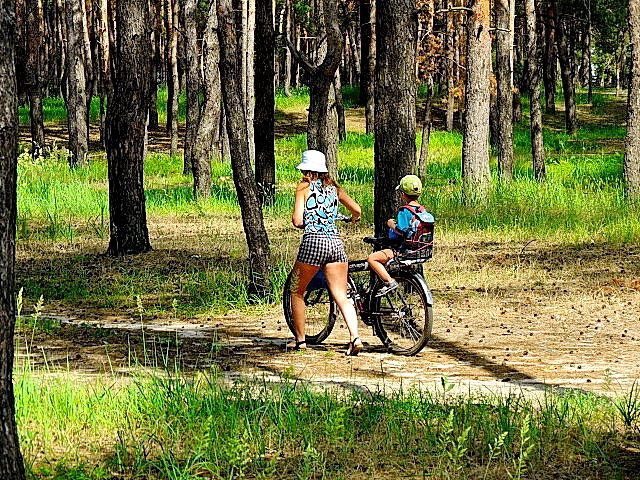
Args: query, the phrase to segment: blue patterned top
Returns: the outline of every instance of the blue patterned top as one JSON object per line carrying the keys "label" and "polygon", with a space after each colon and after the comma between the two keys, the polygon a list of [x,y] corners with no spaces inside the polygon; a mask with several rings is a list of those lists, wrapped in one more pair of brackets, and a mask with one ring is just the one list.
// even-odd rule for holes
{"label": "blue patterned top", "polygon": [[323,186],[321,179],[310,182],[309,193],[305,203],[305,207],[303,216],[304,224],[304,233],[320,233],[329,236],[338,236],[338,231],[336,224],[336,219],[338,211],[338,195],[336,187],[332,185]]}

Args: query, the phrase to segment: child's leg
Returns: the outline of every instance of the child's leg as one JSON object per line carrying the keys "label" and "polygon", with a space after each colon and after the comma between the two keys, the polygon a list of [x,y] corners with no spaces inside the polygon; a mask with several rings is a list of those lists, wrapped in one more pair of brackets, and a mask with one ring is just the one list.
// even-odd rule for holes
{"label": "child's leg", "polygon": [[383,250],[377,251],[370,254],[367,260],[372,271],[376,273],[380,278],[382,280],[387,283],[393,281],[392,277],[390,276],[385,267],[385,264],[394,257],[394,252],[390,249],[385,249]]}

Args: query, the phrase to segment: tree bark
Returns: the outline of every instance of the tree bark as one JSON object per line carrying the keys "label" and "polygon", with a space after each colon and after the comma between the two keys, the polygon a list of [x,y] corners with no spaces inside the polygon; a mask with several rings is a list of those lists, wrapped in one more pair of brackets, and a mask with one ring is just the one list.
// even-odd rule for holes
{"label": "tree bark", "polygon": [[446,130],[450,132],[453,131],[454,125],[455,99],[454,93],[455,79],[454,72],[455,50],[456,40],[455,42],[456,32],[453,21],[453,12],[446,12],[447,48],[447,65],[446,69],[447,79],[447,98],[446,121]]}
{"label": "tree bark", "polygon": [[395,187],[402,176],[416,172],[416,147],[415,142],[416,120],[415,104],[416,94],[416,46],[418,23],[418,14],[414,0],[390,0],[378,2],[376,16],[376,44],[377,60],[375,94],[375,136],[374,159],[375,176],[374,181],[374,222],[376,235],[381,236],[387,233],[386,221],[392,216],[397,207],[397,194]]}
{"label": "tree bark", "polygon": [[359,83],[360,87],[359,96],[359,104],[363,106],[367,105],[369,95],[374,93],[369,91],[369,80],[370,76],[369,67],[369,57],[370,47],[372,40],[372,34],[371,11],[375,6],[375,0],[360,0],[359,9],[360,35],[360,46],[361,50],[360,63],[360,76]]}
{"label": "tree bark", "polygon": [[555,114],[555,94],[557,75],[557,58],[556,35],[556,12],[552,1],[546,1],[545,43],[544,48],[544,85],[545,91],[546,113]]}
{"label": "tree bark", "polygon": [[45,42],[44,35],[44,20],[42,0],[27,0],[26,6],[27,20],[27,46],[26,79],[30,108],[30,115],[32,150],[32,155],[37,156],[41,150],[45,145],[45,130],[43,117],[42,98],[42,74],[43,46]]}
{"label": "tree bark", "polygon": [[363,52],[362,57],[367,59],[367,101],[365,107],[365,115],[366,133],[370,134],[374,133],[375,117],[375,94],[374,96],[376,73],[376,0],[370,0],[371,5],[370,12],[370,33],[371,39],[369,43],[369,48],[367,52]]}
{"label": "tree bark", "polygon": [[156,130],[159,128],[159,122],[157,104],[158,82],[158,78],[161,71],[162,58],[161,49],[162,21],[162,0],[151,0],[150,5],[151,9],[150,11],[152,19],[153,37],[153,42],[152,46],[153,50],[151,68],[150,81],[151,79],[150,92],[149,120],[148,125],[149,129]]}
{"label": "tree bark", "polygon": [[632,49],[631,56],[631,72],[630,77],[626,145],[624,163],[624,169],[625,191],[628,198],[632,203],[638,203],[640,199],[640,0],[629,0],[629,24]]}
{"label": "tree bark", "polygon": [[[565,110],[565,124],[567,133],[574,134],[577,129],[577,115],[575,93],[575,87],[573,75],[572,60],[569,50],[568,39],[565,22],[559,19],[557,26],[557,39],[558,55],[560,64],[564,98]],[[557,6],[554,3],[554,8]]]}
{"label": "tree bark", "polygon": [[249,156],[251,164],[255,164],[255,141],[254,122],[255,100],[255,75],[254,71],[255,31],[256,0],[244,0],[247,10],[246,15],[245,52],[245,72],[244,77],[245,85],[244,89],[245,93],[245,103],[248,139],[249,143]]}
{"label": "tree bark", "polygon": [[434,95],[434,87],[432,77],[429,80],[427,96],[424,102],[424,115],[422,125],[422,138],[418,166],[418,173],[421,178],[425,178],[427,169],[429,150],[430,137],[432,122],[432,107]]}
{"label": "tree bark", "polygon": [[275,199],[275,174],[276,168],[274,142],[275,115],[274,86],[274,48],[275,42],[273,20],[273,9],[272,2],[257,1],[256,6],[256,36],[259,40],[255,45],[255,108],[254,113],[255,151],[255,171],[260,201],[261,205],[272,205]]}
{"label": "tree bark", "polygon": [[542,115],[540,99],[540,78],[538,62],[538,53],[536,23],[536,7],[535,0],[525,0],[526,19],[528,40],[527,45],[529,89],[530,103],[530,130],[532,149],[532,158],[534,178],[539,181],[544,180],[545,176],[545,157],[542,130]]}
{"label": "tree bark", "polygon": [[83,22],[84,13],[83,4],[84,0],[66,0],[65,5],[67,33],[66,69],[67,79],[67,105],[68,117],[69,149],[72,155],[69,160],[70,166],[74,167],[86,163],[88,150],[88,116],[86,82],[86,58]]}
{"label": "tree bark", "polygon": [[[166,113],[167,117],[166,125],[167,131],[170,135],[170,156],[173,157],[177,155],[178,147],[178,125],[179,103],[178,49],[178,0],[165,0],[165,21],[167,37],[166,43],[167,47],[166,57],[167,59],[167,88],[168,92]],[[189,174],[190,170],[185,162],[183,172]]]}
{"label": "tree bark", "polygon": [[505,180],[510,180],[513,176],[513,129],[512,125],[513,103],[513,94],[512,79],[513,75],[512,62],[513,31],[511,27],[510,15],[511,9],[510,3],[516,0],[495,0],[496,16],[496,69],[497,93],[496,97],[498,122],[496,122],[498,155],[498,169],[500,177]]}
{"label": "tree bark", "polygon": [[234,182],[236,188],[249,253],[250,293],[263,297],[270,291],[269,263],[270,249],[259,201],[255,177],[251,169],[244,102],[242,95],[242,87],[241,62],[237,61],[237,42],[231,0],[218,0],[218,36],[220,47],[222,90],[227,119],[227,126]]}
{"label": "tree bark", "polygon": [[489,33],[489,23],[490,17],[489,0],[473,0],[471,4],[472,9],[467,18],[467,64],[465,94],[465,115],[463,125],[462,169],[463,189],[465,200],[470,203],[485,202],[488,198],[491,180],[489,165],[489,153],[488,149],[490,96],[489,91],[489,77],[491,62],[491,39]]}
{"label": "tree bark", "polygon": [[141,253],[151,249],[147,227],[143,177],[143,171],[150,82],[149,77],[151,54],[149,14],[148,0],[127,0],[127,2],[119,1],[116,9],[117,41],[113,74],[113,94],[109,101],[107,116],[107,152],[109,185],[110,241],[107,253],[111,255],[119,255]]}
{"label": "tree bark", "polygon": [[338,126],[338,137],[339,141],[344,141],[346,138],[346,124],[345,111],[343,102],[342,91],[342,85],[341,78],[340,69],[338,69],[335,76],[334,81],[332,88],[334,93],[335,99],[335,104],[336,114]]}
{"label": "tree bark", "polygon": [[25,473],[15,418],[15,405],[12,375],[14,356],[15,299],[15,253],[17,164],[18,144],[17,88],[15,62],[15,36],[16,30],[15,3],[10,0],[0,3],[0,80],[0,478],[14,480],[25,480]]}
{"label": "tree bark", "polygon": [[199,99],[200,79],[200,69],[198,41],[197,20],[196,16],[198,5],[198,0],[186,0],[182,11],[184,28],[184,36],[186,59],[186,118],[184,148],[184,173],[192,173],[194,159],[192,153],[197,130],[200,111]]}
{"label": "tree bark", "polygon": [[336,71],[340,64],[343,47],[343,38],[340,28],[338,17],[337,6],[333,0],[319,0],[316,13],[317,24],[322,25],[321,32],[317,34],[326,41],[318,53],[319,58],[323,58],[321,63],[315,64],[295,48],[289,39],[286,40],[290,50],[304,69],[310,89],[310,102],[307,127],[307,140],[308,148],[319,150],[325,154],[329,173],[334,177],[337,173],[337,149],[338,135],[337,114],[335,106],[335,91],[332,87]]}
{"label": "tree bark", "polygon": [[519,66],[518,70],[525,70],[522,66],[522,44],[524,43],[522,29],[514,22],[514,44],[513,67],[514,74],[513,77],[513,116],[512,118],[514,123],[519,123],[522,119],[522,114],[521,95],[523,87],[523,79],[524,75],[516,74],[516,66]]}

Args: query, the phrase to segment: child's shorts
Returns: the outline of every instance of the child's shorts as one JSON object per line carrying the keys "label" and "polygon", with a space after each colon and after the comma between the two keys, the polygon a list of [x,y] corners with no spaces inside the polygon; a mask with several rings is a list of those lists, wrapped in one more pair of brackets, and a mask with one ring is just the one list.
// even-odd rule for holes
{"label": "child's shorts", "polygon": [[331,263],[341,263],[348,262],[342,239],[338,236],[329,236],[322,234],[311,233],[309,234],[304,234],[302,240],[299,250],[297,260],[310,265],[321,266]]}

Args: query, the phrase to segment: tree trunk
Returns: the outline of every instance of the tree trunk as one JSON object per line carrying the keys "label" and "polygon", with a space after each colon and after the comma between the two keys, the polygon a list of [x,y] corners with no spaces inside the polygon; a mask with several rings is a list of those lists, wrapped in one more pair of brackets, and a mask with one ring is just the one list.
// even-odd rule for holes
{"label": "tree trunk", "polygon": [[320,58],[324,57],[319,65],[314,63],[295,48],[291,41],[287,39],[288,46],[306,72],[307,81],[310,88],[310,103],[308,116],[307,137],[308,148],[319,150],[325,154],[329,173],[334,177],[337,173],[337,160],[338,124],[335,103],[335,90],[331,88],[333,84],[336,71],[340,64],[343,47],[343,37],[340,30],[337,7],[333,0],[319,0],[316,13],[317,23],[323,27],[318,35],[326,39],[326,45],[323,45],[318,54]]}
{"label": "tree trunk", "polygon": [[257,1],[256,6],[256,36],[259,40],[255,45],[255,108],[254,121],[255,143],[255,173],[261,205],[272,205],[275,199],[275,163],[274,132],[275,124],[274,113],[275,109],[274,94],[274,42],[273,9],[272,2]]}
{"label": "tree trunk", "polygon": [[370,0],[370,34],[371,38],[369,42],[369,48],[367,52],[363,51],[362,58],[367,58],[367,101],[365,107],[365,113],[366,133],[370,134],[374,133],[375,117],[375,95],[374,95],[376,76],[376,0]]}
{"label": "tree trunk", "polygon": [[566,26],[562,20],[557,23],[557,37],[558,55],[560,64],[564,98],[565,110],[565,123],[567,133],[572,134],[576,132],[577,128],[577,115],[575,93],[575,86],[573,80],[573,75],[572,62],[569,50]]}
{"label": "tree trunk", "polygon": [[489,33],[489,0],[473,0],[472,9],[467,18],[467,64],[465,94],[465,115],[463,125],[462,169],[463,189],[465,199],[471,203],[487,201],[491,182],[488,147],[490,98],[489,91],[489,76],[491,61],[491,39]]}
{"label": "tree trunk", "polygon": [[150,2],[153,33],[153,42],[152,46],[153,50],[151,66],[150,83],[150,96],[149,117],[148,128],[154,130],[159,129],[159,122],[157,104],[158,82],[158,78],[161,71],[162,56],[161,51],[162,21],[162,0],[152,0]]}
{"label": "tree trunk", "polygon": [[497,104],[496,112],[498,119],[497,125],[498,169],[500,177],[505,180],[510,180],[513,176],[513,129],[512,125],[513,103],[513,96],[512,79],[513,75],[512,64],[513,31],[511,30],[510,11],[511,13],[510,3],[516,0],[496,0],[495,4],[496,14],[496,24],[497,28],[495,33],[496,43],[496,70],[497,92],[496,100]]}
{"label": "tree trunk", "polygon": [[455,99],[454,93],[455,79],[454,73],[455,49],[456,42],[455,37],[456,32],[453,21],[453,12],[447,12],[446,14],[447,44],[447,66],[446,70],[447,74],[447,98],[446,121],[446,130],[450,132],[453,131],[454,125]]}
{"label": "tree trunk", "polygon": [[631,70],[629,88],[627,131],[624,165],[625,192],[631,202],[636,203],[640,202],[640,0],[629,0],[629,25],[632,49],[631,56]]}
{"label": "tree trunk", "polygon": [[360,33],[360,44],[361,50],[360,63],[360,78],[359,105],[366,106],[370,94],[369,90],[369,80],[370,76],[369,67],[369,57],[370,47],[372,40],[372,34],[371,11],[375,6],[375,0],[360,0],[359,11]]}
{"label": "tree trunk", "polygon": [[219,22],[218,35],[220,47],[222,90],[227,119],[227,124],[234,181],[237,193],[249,255],[250,283],[250,293],[263,297],[270,291],[269,263],[270,249],[259,201],[255,178],[251,169],[246,127],[245,106],[242,96],[242,78],[240,70],[240,64],[237,60],[237,42],[231,0],[219,0],[217,13]]}
{"label": "tree trunk", "polygon": [[338,137],[339,141],[344,141],[346,138],[346,126],[345,111],[343,101],[341,86],[342,85],[341,78],[340,69],[338,69],[335,76],[333,85],[333,89],[335,98],[335,105],[338,128]]}
{"label": "tree trunk", "polygon": [[428,87],[427,96],[424,102],[424,115],[422,125],[422,138],[418,166],[418,173],[421,178],[425,178],[428,160],[430,137],[432,122],[432,107],[434,95],[434,88],[433,81],[430,77]]}
{"label": "tree trunk", "polygon": [[[178,33],[177,29],[178,23],[178,0],[165,0],[165,21],[167,36],[167,50],[166,54],[167,62],[167,105],[166,112],[167,118],[166,125],[167,131],[170,135],[170,156],[173,157],[177,155],[178,145],[178,130],[179,96],[178,55]],[[185,162],[184,173],[190,173],[188,166]]]}
{"label": "tree trunk", "polygon": [[116,14],[117,36],[113,75],[113,94],[109,101],[107,116],[107,152],[109,185],[110,241],[107,253],[111,255],[121,255],[145,252],[151,249],[147,227],[143,177],[143,171],[150,82],[149,77],[151,57],[151,50],[148,0],[130,0],[117,2]]}
{"label": "tree trunk", "polygon": [[522,44],[524,43],[522,30],[514,21],[514,42],[513,69],[514,73],[513,78],[513,116],[512,118],[514,123],[519,123],[522,119],[522,115],[521,94],[523,86],[523,82],[522,78],[524,75],[516,74],[516,64],[521,70],[522,66]]}
{"label": "tree trunk", "polygon": [[374,185],[374,222],[376,235],[381,236],[387,233],[386,221],[394,214],[397,207],[397,194],[395,187],[402,176],[416,172],[416,147],[415,142],[416,120],[415,104],[416,94],[416,74],[415,70],[418,17],[415,0],[391,0],[378,2],[376,16],[376,44],[377,60],[375,95],[375,117],[376,121],[375,134],[374,161],[375,174]]}
{"label": "tree trunk", "polygon": [[545,157],[542,130],[542,114],[540,100],[540,78],[538,62],[538,54],[536,24],[536,9],[535,0],[525,0],[526,21],[528,38],[527,47],[530,108],[530,130],[532,149],[532,158],[534,178],[539,181],[544,180],[545,176]]}
{"label": "tree trunk", "polygon": [[222,155],[218,146],[221,116],[221,86],[218,66],[219,62],[219,47],[216,33],[218,24],[215,1],[211,3],[203,39],[203,101],[199,113],[197,129],[194,141],[193,156],[194,198],[209,198],[211,190],[211,159]]}
{"label": "tree trunk", "polygon": [[245,103],[248,139],[249,143],[249,156],[251,164],[255,164],[255,141],[254,122],[255,100],[255,89],[254,85],[255,79],[254,69],[255,33],[256,0],[244,0],[247,8],[246,28],[245,39],[246,37],[245,60]]}
{"label": "tree trunk", "polygon": [[555,94],[557,74],[557,58],[556,35],[556,12],[552,1],[547,0],[546,3],[545,43],[544,48],[544,85],[545,91],[546,113],[555,114]]}
{"label": "tree trunk", "polygon": [[105,98],[109,93],[111,87],[110,54],[109,30],[108,7],[107,0],[100,0],[98,11],[98,28],[99,46],[98,50],[99,54],[99,72],[100,70],[99,79],[100,113],[100,141],[102,146],[106,147],[106,138],[105,129],[106,117]]}
{"label": "tree trunk", "polygon": [[17,86],[15,64],[15,3],[10,0],[0,3],[0,80],[0,478],[14,480],[25,480],[25,473],[15,418],[15,405],[12,375],[14,356],[15,299],[15,255],[17,163],[18,145]]}
{"label": "tree trunk", "polygon": [[592,66],[592,57],[591,53],[592,45],[592,34],[593,30],[592,25],[592,17],[591,0],[587,0],[588,16],[587,44],[586,46],[587,62],[587,73],[588,103],[592,105],[593,95],[593,89]]}
{"label": "tree trunk", "polygon": [[32,155],[37,156],[41,150],[45,145],[45,135],[42,102],[42,66],[44,38],[44,20],[42,0],[27,0],[26,6],[27,20],[27,46],[26,79],[30,108],[30,115],[32,150]]}
{"label": "tree trunk", "polygon": [[198,45],[197,16],[198,0],[186,0],[183,9],[183,17],[186,60],[186,119],[184,147],[184,173],[192,173],[194,159],[192,153],[197,131],[200,109],[199,101],[200,77],[200,67]]}
{"label": "tree trunk", "polygon": [[67,33],[66,71],[67,77],[67,100],[69,143],[69,149],[72,155],[69,160],[70,166],[74,167],[86,163],[88,150],[88,116],[86,82],[86,61],[83,22],[84,13],[83,4],[84,0],[66,0],[65,4]]}

